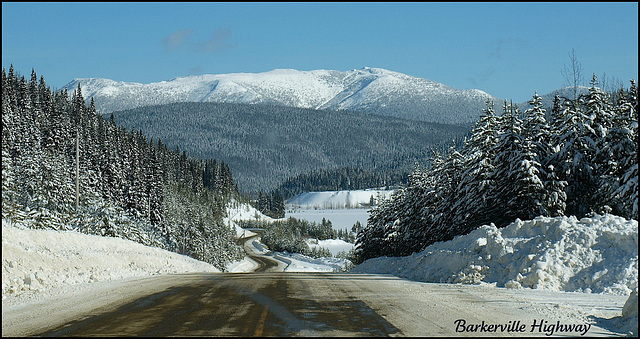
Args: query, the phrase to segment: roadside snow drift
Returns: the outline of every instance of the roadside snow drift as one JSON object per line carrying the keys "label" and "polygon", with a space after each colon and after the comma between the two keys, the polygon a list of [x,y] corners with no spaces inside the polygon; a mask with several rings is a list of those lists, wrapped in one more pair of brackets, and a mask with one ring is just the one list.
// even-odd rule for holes
{"label": "roadside snow drift", "polygon": [[637,289],[638,273],[638,224],[636,220],[629,220],[611,215],[596,215],[592,218],[558,217],[554,218],[542,217],[527,221],[517,221],[503,228],[498,228],[493,225],[485,225],[466,235],[457,237],[450,241],[435,243],[421,252],[405,257],[385,257],[370,259],[353,269],[353,273],[383,273],[425,282],[454,283],[494,283],[498,286],[510,288],[527,288],[626,295]]}
{"label": "roadside snow drift", "polygon": [[328,273],[337,272],[341,272],[346,265],[347,259],[341,258],[324,257],[318,258],[314,258],[298,253],[278,252],[274,252],[274,258],[287,264],[283,272],[324,272]]}
{"label": "roadside snow drift", "polygon": [[125,239],[82,234],[74,231],[64,231],[25,229],[14,227],[6,220],[2,220],[2,291],[3,301],[7,296],[20,294],[29,291],[38,292],[62,286],[113,280],[162,274],[194,272],[220,272],[214,266],[189,257],[161,249],[147,246]]}

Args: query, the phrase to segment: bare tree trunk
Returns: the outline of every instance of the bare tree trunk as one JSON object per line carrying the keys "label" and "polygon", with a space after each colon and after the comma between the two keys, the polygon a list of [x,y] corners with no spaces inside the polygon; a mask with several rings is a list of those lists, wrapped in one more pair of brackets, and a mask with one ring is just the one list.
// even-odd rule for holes
{"label": "bare tree trunk", "polygon": [[569,54],[570,62],[569,66],[565,65],[561,72],[565,80],[566,85],[569,87],[573,87],[573,96],[571,99],[575,102],[578,96],[578,87],[584,83],[582,72],[582,67],[575,54],[575,51],[572,47],[572,50]]}

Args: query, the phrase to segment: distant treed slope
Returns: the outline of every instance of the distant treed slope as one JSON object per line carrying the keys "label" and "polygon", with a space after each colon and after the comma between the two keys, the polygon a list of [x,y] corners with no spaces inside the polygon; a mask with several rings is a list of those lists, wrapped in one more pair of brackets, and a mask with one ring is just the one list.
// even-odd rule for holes
{"label": "distant treed slope", "polygon": [[358,111],[424,121],[452,124],[474,123],[485,104],[486,99],[499,100],[480,90],[460,90],[429,80],[382,69],[366,67],[358,70],[342,71],[326,70],[303,71],[293,70],[277,70],[261,73],[238,73],[181,77],[166,81],[147,84],[119,82],[107,79],[93,78],[76,79],[64,87],[72,91],[80,84],[88,99],[93,98],[98,111],[105,113],[145,106],[181,102],[207,102],[265,104],[303,108]]}
{"label": "distant treed slope", "polygon": [[247,192],[260,190],[267,191],[274,189],[287,178],[315,170],[345,167],[394,170],[400,169],[411,170],[415,162],[423,162],[429,155],[430,147],[463,135],[468,131],[468,127],[434,124],[352,112],[341,112],[263,105],[208,103],[177,103],[145,107],[113,113],[115,120],[124,127],[140,129],[155,141],[159,138],[170,147],[177,147],[196,157],[221,159],[230,166],[240,190]]}

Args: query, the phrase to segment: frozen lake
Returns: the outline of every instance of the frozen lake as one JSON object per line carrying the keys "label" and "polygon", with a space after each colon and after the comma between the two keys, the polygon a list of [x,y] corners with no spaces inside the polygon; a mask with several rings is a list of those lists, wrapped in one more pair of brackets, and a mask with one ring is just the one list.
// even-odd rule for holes
{"label": "frozen lake", "polygon": [[359,220],[362,226],[366,226],[368,215],[369,217],[368,209],[360,208],[356,209],[298,209],[294,211],[286,211],[286,217],[292,217],[318,223],[324,218],[331,221],[333,229],[337,230],[345,228],[350,231],[353,225]]}

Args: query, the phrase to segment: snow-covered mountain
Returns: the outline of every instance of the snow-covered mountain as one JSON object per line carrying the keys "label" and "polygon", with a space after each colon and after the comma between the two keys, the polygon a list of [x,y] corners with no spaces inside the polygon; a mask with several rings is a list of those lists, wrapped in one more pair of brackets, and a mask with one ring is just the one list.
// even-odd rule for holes
{"label": "snow-covered mountain", "polygon": [[347,71],[323,70],[302,71],[290,69],[277,69],[269,72],[220,74],[180,77],[171,80],[147,84],[123,82],[100,78],[83,78],[74,80],[65,86],[70,93],[80,84],[85,99],[94,98],[97,109],[104,113],[144,106],[181,102],[215,102],[261,104],[272,104],[302,108],[361,111],[368,113],[441,123],[469,123],[475,121],[485,106],[486,99],[500,100],[480,90],[460,90],[429,80],[379,68],[364,68]]}
{"label": "snow-covered mountain", "polygon": [[[573,95],[574,87],[565,87],[553,91],[546,94],[538,93],[539,96],[541,96],[543,105],[547,110],[547,111],[551,111],[556,94],[561,98],[572,99],[574,94]],[[521,112],[531,107],[529,103],[530,99],[528,100],[517,104]],[[583,94],[583,95],[588,93],[588,87],[584,86],[579,86],[577,89],[577,95]],[[501,103],[496,103],[495,109],[499,112],[501,112]],[[531,97],[533,99],[533,93]]]}

